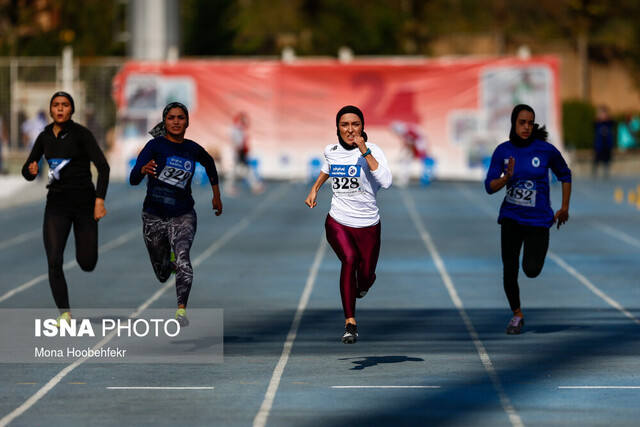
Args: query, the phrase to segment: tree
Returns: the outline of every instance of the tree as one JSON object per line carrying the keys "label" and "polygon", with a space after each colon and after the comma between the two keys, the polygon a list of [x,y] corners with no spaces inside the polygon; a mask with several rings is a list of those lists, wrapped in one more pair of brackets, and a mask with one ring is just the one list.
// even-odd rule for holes
{"label": "tree", "polygon": [[182,0],[182,38],[183,42],[182,51],[185,56],[208,56],[231,55],[235,54],[233,43],[236,34],[230,23],[238,13],[238,2],[234,0],[218,0],[214,1],[206,0]]}
{"label": "tree", "polygon": [[123,43],[116,40],[114,32],[117,16],[118,2],[103,0],[99,1],[83,0],[68,1],[62,0],[37,1],[33,0],[9,0],[0,2],[0,52],[7,55],[24,56],[46,56],[59,55],[65,45],[71,45],[78,56],[98,56],[123,55],[125,47]]}

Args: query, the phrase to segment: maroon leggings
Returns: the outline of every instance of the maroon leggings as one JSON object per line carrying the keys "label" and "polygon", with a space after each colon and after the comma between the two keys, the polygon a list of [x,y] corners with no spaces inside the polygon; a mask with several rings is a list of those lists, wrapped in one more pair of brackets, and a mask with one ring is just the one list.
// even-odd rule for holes
{"label": "maroon leggings", "polygon": [[340,291],[345,318],[351,318],[355,317],[356,296],[358,292],[369,289],[373,284],[376,278],[375,271],[379,255],[381,230],[380,222],[370,227],[356,228],[345,226],[334,220],[331,216],[327,215],[325,224],[327,240],[342,263],[340,278]]}

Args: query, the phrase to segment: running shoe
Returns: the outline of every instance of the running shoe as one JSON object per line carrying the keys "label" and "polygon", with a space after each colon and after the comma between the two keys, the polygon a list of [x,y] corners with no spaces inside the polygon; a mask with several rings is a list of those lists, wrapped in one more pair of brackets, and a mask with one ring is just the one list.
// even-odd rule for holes
{"label": "running shoe", "polygon": [[342,337],[342,342],[346,344],[351,344],[356,343],[356,342],[358,335],[357,330],[357,326],[354,324],[350,324],[350,323],[346,325],[344,333]]}
{"label": "running shoe", "polygon": [[524,326],[524,319],[518,316],[514,316],[510,321],[506,330],[506,333],[510,335],[515,335],[520,334],[520,332],[523,326]]}
{"label": "running shoe", "polygon": [[171,252],[170,255],[171,269],[172,267],[171,274],[176,274],[177,267],[176,262],[175,252]]}
{"label": "running shoe", "polygon": [[359,290],[356,296],[358,298],[363,298],[368,292],[368,290],[361,290],[360,292]]}
{"label": "running shoe", "polygon": [[176,311],[175,318],[178,322],[181,327],[185,327],[189,325],[189,321],[186,315],[186,309],[182,308],[181,308]]}
{"label": "running shoe", "polygon": [[64,321],[70,324],[70,320],[72,319],[71,312],[64,312],[59,316],[58,315],[57,320],[55,325],[56,327],[60,327],[60,322],[63,321]]}

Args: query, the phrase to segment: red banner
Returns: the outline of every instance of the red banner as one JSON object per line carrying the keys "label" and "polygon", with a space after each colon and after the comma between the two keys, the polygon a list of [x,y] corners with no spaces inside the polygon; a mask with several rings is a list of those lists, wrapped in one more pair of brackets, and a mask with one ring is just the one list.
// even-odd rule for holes
{"label": "red banner", "polygon": [[558,59],[545,56],[521,60],[516,58],[435,60],[378,59],[343,63],[333,60],[301,60],[291,63],[268,60],[187,60],[170,63],[128,62],[114,80],[114,95],[118,108],[117,157],[131,158],[150,137],[145,133],[160,121],[162,108],[170,101],[182,101],[190,110],[190,124],[186,137],[198,142],[220,158],[223,170],[227,169],[231,151],[230,132],[234,115],[243,111],[249,118],[250,155],[257,160],[262,174],[269,178],[307,177],[311,160],[322,157],[323,146],[336,141],[335,113],[343,106],[349,104],[361,107],[365,118],[365,128],[370,140],[383,148],[394,172],[410,167],[400,161],[402,142],[401,129],[412,128],[421,130],[428,156],[435,159],[435,177],[477,179],[483,175],[483,163],[497,144],[507,139],[510,127],[509,116],[515,103],[528,103],[536,112],[536,122],[548,125],[551,142],[561,144],[558,89]]}

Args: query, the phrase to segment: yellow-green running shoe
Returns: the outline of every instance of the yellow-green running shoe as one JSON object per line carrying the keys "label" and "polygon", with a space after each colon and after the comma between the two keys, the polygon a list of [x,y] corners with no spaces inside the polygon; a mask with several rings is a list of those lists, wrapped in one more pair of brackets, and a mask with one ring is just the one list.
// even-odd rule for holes
{"label": "yellow-green running shoe", "polygon": [[189,321],[186,315],[186,309],[182,308],[180,308],[176,311],[175,316],[175,318],[178,322],[181,327],[185,327],[189,325]]}
{"label": "yellow-green running shoe", "polygon": [[57,320],[55,325],[56,327],[60,327],[60,325],[61,319],[69,324],[70,324],[70,320],[72,319],[71,312],[64,312],[59,316],[58,315]]}

